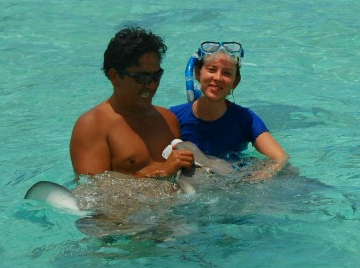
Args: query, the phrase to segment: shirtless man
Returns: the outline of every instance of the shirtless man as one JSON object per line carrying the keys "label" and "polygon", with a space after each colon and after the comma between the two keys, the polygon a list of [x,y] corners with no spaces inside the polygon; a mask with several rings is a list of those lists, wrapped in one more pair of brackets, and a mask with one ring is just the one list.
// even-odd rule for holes
{"label": "shirtless man", "polygon": [[79,117],[74,127],[70,143],[70,152],[73,168],[77,175],[85,174],[90,175],[99,174],[109,170],[133,175],[139,177],[159,177],[172,175],[182,168],[190,169],[194,161],[192,152],[185,150],[174,150],[166,161],[162,156],[163,149],[175,138],[180,138],[180,128],[176,117],[166,109],[152,104],[152,99],[158,88],[163,71],[160,66],[161,61],[167,49],[161,38],[140,28],[127,27],[116,34],[111,40],[104,54],[103,70],[107,78],[111,81],[113,88],[113,94],[106,100]]}

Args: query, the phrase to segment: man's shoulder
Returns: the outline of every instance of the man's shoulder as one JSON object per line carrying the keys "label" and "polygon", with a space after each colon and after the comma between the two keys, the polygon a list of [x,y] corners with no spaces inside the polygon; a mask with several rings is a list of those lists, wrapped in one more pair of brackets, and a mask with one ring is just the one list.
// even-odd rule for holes
{"label": "man's shoulder", "polygon": [[171,114],[170,110],[162,106],[157,106],[155,105],[153,106],[155,110],[159,113],[163,115],[166,114],[164,115],[168,114]]}
{"label": "man's shoulder", "polygon": [[103,107],[104,106],[100,104],[83,113],[78,119],[76,123],[77,125],[80,124],[83,126],[87,126],[91,127],[94,126],[98,126],[107,122],[111,120],[111,115],[112,113],[107,109]]}
{"label": "man's shoulder", "polygon": [[156,110],[160,112],[164,112],[168,111],[168,109],[162,106],[153,105],[153,106],[155,109]]}
{"label": "man's shoulder", "polygon": [[172,119],[170,120],[176,119],[176,116],[168,109],[164,107],[160,106],[156,106],[154,105],[155,110],[164,118]]}

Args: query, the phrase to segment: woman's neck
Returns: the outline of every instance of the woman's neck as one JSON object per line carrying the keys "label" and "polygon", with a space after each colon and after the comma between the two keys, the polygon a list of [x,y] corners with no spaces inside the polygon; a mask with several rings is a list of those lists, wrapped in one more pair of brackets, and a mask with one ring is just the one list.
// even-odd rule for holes
{"label": "woman's neck", "polygon": [[213,121],[218,119],[224,115],[227,109],[227,106],[224,99],[219,101],[211,101],[209,100],[205,97],[201,97],[193,103],[192,109],[195,116],[200,119],[207,121]]}

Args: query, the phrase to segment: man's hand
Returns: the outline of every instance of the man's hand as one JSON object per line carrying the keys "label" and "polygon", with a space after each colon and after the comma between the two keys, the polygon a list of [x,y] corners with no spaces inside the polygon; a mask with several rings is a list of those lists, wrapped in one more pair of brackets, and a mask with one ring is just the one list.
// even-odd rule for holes
{"label": "man's hand", "polygon": [[192,168],[194,164],[194,157],[192,152],[188,150],[173,150],[164,164],[165,166],[165,170],[166,170],[168,174],[173,174],[177,172],[179,170],[183,168],[188,169],[188,170]]}

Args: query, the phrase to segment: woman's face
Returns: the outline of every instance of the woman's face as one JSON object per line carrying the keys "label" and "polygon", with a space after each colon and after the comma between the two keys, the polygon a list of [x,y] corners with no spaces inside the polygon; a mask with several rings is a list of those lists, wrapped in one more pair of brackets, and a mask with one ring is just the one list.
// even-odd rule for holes
{"label": "woman's face", "polygon": [[240,79],[236,77],[236,73],[237,69],[236,65],[226,54],[222,53],[219,53],[209,56],[208,56],[201,69],[197,73],[197,78],[201,85],[201,89],[203,93],[208,99],[216,101],[225,99],[227,95],[229,95],[232,89],[236,87]]}

